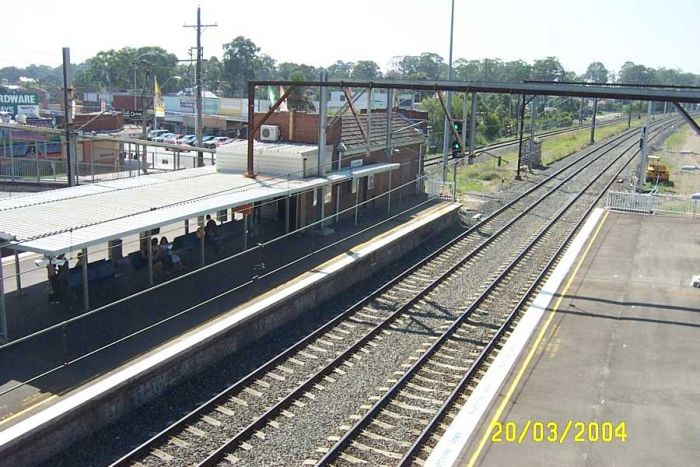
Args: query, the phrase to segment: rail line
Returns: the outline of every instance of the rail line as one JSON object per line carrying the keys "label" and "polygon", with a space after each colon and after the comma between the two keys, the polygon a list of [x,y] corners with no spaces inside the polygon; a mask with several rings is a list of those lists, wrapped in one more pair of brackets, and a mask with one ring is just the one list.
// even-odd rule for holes
{"label": "rail line", "polygon": [[[599,179],[594,179],[568,202],[514,257],[470,304],[466,309],[350,429],[327,452],[316,464],[325,465],[335,461],[339,465],[361,463],[385,463],[392,460],[403,466],[415,462],[417,453],[476,374],[484,371],[487,360],[496,356],[494,350],[514,322],[518,313],[527,303],[590,211],[640,150],[636,150],[607,182],[582,216],[575,212],[572,217],[578,219],[562,240],[554,228],[563,221],[570,224],[572,220],[566,217],[588,190],[598,183]],[[609,163],[601,173],[601,177],[633,148],[634,144],[626,148],[622,154]],[[410,447],[405,454],[395,452],[399,446]],[[425,426],[415,441],[415,433],[421,426]],[[511,303],[512,308],[505,307],[508,313],[503,312],[506,303]],[[440,403],[440,398],[446,397],[445,402]]]}
{"label": "rail line", "polygon": [[[342,375],[361,354],[370,352],[374,339],[405,318],[412,308],[471,261],[477,261],[486,249],[496,244],[513,225],[563,187],[578,174],[624,142],[635,137],[639,130],[630,130],[591,150],[569,163],[433,253],[422,259],[392,280],[383,285],[299,342],[200,406],[117,461],[114,465],[125,465],[136,462],[145,464],[164,461],[199,462],[203,465],[212,465],[224,458],[235,459],[231,452],[237,449],[246,450],[250,445],[245,441],[253,437],[264,437],[262,427],[277,425],[276,418],[293,416],[288,409],[298,404],[301,398],[313,400],[313,389],[322,390],[324,384],[334,384],[333,376]],[[223,428],[221,417],[237,421]],[[513,211],[518,213],[512,218],[503,215]],[[547,187],[551,182],[557,182],[555,187]]]}
{"label": "rail line", "polygon": [[[519,141],[519,137],[507,140],[493,143],[475,148],[475,158],[483,154],[517,144]],[[566,133],[588,129],[590,128],[590,125],[582,125],[580,126],[547,131],[534,135],[538,138],[546,138]],[[442,155],[431,157],[427,157],[424,165],[428,167],[442,163]],[[623,119],[615,119],[597,125],[597,128],[599,128],[622,122],[627,119],[621,118]],[[454,159],[454,156],[449,155],[449,160]]]}

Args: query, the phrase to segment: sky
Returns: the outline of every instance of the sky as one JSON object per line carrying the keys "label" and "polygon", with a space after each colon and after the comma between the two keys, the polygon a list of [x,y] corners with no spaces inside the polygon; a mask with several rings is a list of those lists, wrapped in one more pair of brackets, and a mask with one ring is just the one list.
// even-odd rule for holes
{"label": "sky", "polygon": [[[195,30],[182,25],[196,23],[196,7],[201,6],[203,24],[218,24],[203,33],[204,57],[222,56],[222,45],[240,35],[250,38],[264,52],[280,62],[288,61],[326,67],[337,61],[373,60],[385,71],[396,56],[435,52],[449,59],[450,0],[277,0],[253,1],[229,0],[121,0],[114,2],[95,0],[33,0],[30,4],[9,0],[3,3],[3,39],[0,43],[0,67],[11,66],[23,67],[33,63],[57,66],[61,64],[61,47],[70,47],[72,63],[82,62],[100,51],[125,47],[160,46],[184,60],[195,43]],[[481,59],[485,57],[528,61],[549,56],[557,56],[566,69],[583,73],[590,62],[601,60],[609,70],[618,70],[626,60],[652,67],[676,68],[700,74],[700,0],[455,0],[453,58]]]}

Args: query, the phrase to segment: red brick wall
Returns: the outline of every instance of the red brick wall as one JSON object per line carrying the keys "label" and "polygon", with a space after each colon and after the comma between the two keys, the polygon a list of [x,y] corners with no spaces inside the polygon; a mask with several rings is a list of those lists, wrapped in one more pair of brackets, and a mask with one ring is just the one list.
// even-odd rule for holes
{"label": "red brick wall", "polygon": [[[318,114],[311,114],[310,113],[291,111],[293,121],[290,127],[290,112],[275,112],[265,121],[264,125],[276,125],[280,127],[280,134],[282,141],[294,142],[312,144],[318,144],[318,136],[319,118]],[[334,146],[340,142],[341,132],[341,127],[340,122],[336,122],[327,132],[327,143]],[[264,113],[255,113],[256,124],[262,120]],[[260,139],[259,129],[255,134],[255,138]]]}

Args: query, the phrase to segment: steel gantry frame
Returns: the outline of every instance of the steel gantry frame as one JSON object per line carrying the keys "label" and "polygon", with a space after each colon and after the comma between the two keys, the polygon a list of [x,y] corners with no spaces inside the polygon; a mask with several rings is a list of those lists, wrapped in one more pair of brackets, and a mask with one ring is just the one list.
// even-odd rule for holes
{"label": "steel gantry frame", "polygon": [[700,89],[694,87],[659,85],[621,85],[608,83],[600,84],[568,82],[546,82],[498,83],[472,81],[418,80],[373,80],[369,81],[357,80],[314,81],[270,80],[254,80],[248,82],[248,120],[247,175],[254,178],[254,133],[279,106],[289,92],[289,88],[283,97],[278,100],[260,121],[256,121],[254,109],[255,89],[260,86],[325,87],[341,88],[392,89],[421,90],[438,92],[445,91],[472,93],[513,94],[523,96],[543,95],[638,100],[658,102],[671,102],[678,106],[682,103],[700,103]]}

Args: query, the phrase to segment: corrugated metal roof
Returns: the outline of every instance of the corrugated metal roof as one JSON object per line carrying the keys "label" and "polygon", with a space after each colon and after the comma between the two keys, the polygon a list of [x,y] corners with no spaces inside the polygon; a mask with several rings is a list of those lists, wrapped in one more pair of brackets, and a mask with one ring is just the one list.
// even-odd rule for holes
{"label": "corrugated metal roof", "polygon": [[[218,174],[212,166],[111,182],[105,184],[75,187],[45,192],[39,195],[0,200],[1,219],[0,224],[0,236],[14,239],[14,248],[54,255],[119,238],[156,227],[224,209],[275,198],[343,181],[353,177],[353,171],[371,169],[378,171],[392,170],[399,164],[375,164],[368,166],[339,172],[322,177],[292,180],[270,177],[247,178],[240,174]],[[34,201],[20,206],[16,203],[32,197]]]}
{"label": "corrugated metal roof", "polygon": [[[399,113],[395,112],[391,112],[392,124],[392,140],[395,145],[409,144],[417,141],[421,141],[425,139],[425,135],[419,128],[412,126],[415,122],[408,119]],[[367,113],[358,114],[358,119],[362,127],[361,131],[353,115],[344,115],[342,118],[342,141],[348,149],[366,146],[366,142],[363,136],[362,130],[366,131],[367,127]],[[371,112],[371,130],[370,141],[372,146],[382,145],[386,144],[387,134],[387,112]]]}
{"label": "corrugated metal roof", "polygon": [[[286,143],[262,142],[255,140],[254,143],[254,151],[275,152],[294,154],[304,154],[308,152],[315,152],[319,149],[317,145],[300,144],[294,143],[295,144]],[[237,152],[241,150],[247,152],[247,140],[236,140],[229,143],[221,145],[217,147],[217,154],[222,151],[231,150]]]}
{"label": "corrugated metal roof", "polygon": [[351,168],[351,174],[352,178],[357,178],[365,176],[373,175],[379,173],[396,170],[400,167],[400,163],[387,163],[385,164],[373,164],[365,166],[361,166],[356,168]]}

